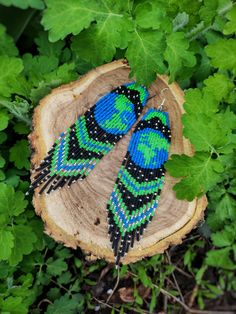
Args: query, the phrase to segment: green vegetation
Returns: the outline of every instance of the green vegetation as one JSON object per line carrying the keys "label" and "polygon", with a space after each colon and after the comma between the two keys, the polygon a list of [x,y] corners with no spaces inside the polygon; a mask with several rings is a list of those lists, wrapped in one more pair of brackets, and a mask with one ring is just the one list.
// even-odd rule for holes
{"label": "green vegetation", "polygon": [[[236,279],[234,275],[236,255],[236,165],[235,160],[236,138],[236,91],[235,87],[236,65],[236,6],[231,0],[159,0],[126,0],[0,0],[0,201],[0,312],[16,314],[33,313],[61,313],[65,314],[98,312],[105,313],[156,313],[164,310],[169,313],[179,313],[193,308],[203,310],[235,310]],[[118,272],[103,261],[87,262],[79,250],[74,251],[57,244],[43,233],[42,221],[35,216],[30,197],[23,196],[29,186],[30,150],[27,138],[30,129],[32,112],[38,101],[55,87],[75,79],[95,66],[123,57],[127,58],[131,67],[131,75],[136,75],[139,81],[148,85],[161,73],[169,74],[170,82],[176,80],[185,91],[185,112],[183,116],[184,134],[195,147],[195,156],[175,155],[166,163],[169,174],[180,179],[174,188],[177,198],[190,200],[207,192],[209,202],[205,221],[179,247],[172,247],[165,255],[158,255],[129,266],[123,266],[120,271],[118,288],[110,298],[106,291],[114,288]]]}

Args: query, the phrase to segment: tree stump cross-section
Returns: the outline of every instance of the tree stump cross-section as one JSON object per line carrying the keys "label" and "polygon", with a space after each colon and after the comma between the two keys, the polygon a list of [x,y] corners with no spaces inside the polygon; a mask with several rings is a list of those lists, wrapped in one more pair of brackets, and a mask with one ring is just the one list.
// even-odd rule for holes
{"label": "tree stump cross-section", "polygon": [[[45,224],[45,232],[57,241],[62,242],[65,246],[74,248],[81,247],[87,254],[87,258],[91,260],[98,258],[103,258],[111,262],[115,261],[107,232],[107,217],[106,206],[115,182],[119,168],[125,155],[133,129],[119,142],[113,150],[106,155],[85,180],[74,183],[69,190],[66,186],[56,191],[47,196],[44,194],[38,197],[37,190],[33,198],[33,202],[36,213],[40,215]],[[33,165],[38,165],[59,135],[102,96],[117,86],[133,81],[129,76],[130,68],[125,60],[118,60],[94,69],[76,81],[53,90],[49,95],[42,99],[34,111],[33,120],[33,130],[29,137],[34,152],[31,160]],[[170,245],[181,243],[186,234],[192,230],[202,218],[208,201],[205,196],[190,202],[176,199],[172,188],[177,179],[170,177],[167,172],[159,204],[152,222],[148,225],[140,242],[136,242],[133,249],[122,260],[124,264],[134,262],[148,256],[163,252]],[[182,132],[181,116],[183,112],[183,93],[176,83],[168,85],[168,77],[159,75],[149,89],[150,96],[157,95],[148,101],[144,113],[151,107],[157,108],[165,97],[165,109],[169,112],[171,127],[172,139],[170,153],[193,155],[193,149],[190,143],[183,137]],[[164,95],[160,92],[165,89]]]}

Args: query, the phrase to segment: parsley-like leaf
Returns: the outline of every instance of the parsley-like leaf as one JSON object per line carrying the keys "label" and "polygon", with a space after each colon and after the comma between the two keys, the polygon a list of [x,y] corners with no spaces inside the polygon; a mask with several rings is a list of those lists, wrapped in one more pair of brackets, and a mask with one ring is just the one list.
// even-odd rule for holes
{"label": "parsley-like leaf", "polygon": [[230,34],[236,33],[236,6],[233,6],[231,10],[226,14],[227,19],[229,20],[225,25],[223,31],[223,33],[227,35]]}
{"label": "parsley-like leaf", "polygon": [[14,237],[12,233],[8,230],[5,230],[1,228],[0,231],[0,260],[6,260],[10,257],[12,249],[14,245]]}
{"label": "parsley-like leaf", "polygon": [[216,250],[213,250],[207,253],[206,263],[211,266],[216,267],[220,267],[225,269],[232,270],[236,269],[236,267],[232,260],[230,258],[230,254],[231,248],[229,247],[225,248]]}
{"label": "parsley-like leaf", "polygon": [[24,198],[24,194],[20,191],[15,192],[12,186],[2,183],[0,183],[0,215],[3,215],[7,217],[12,218],[13,216],[17,216],[24,211],[28,203]]}
{"label": "parsley-like leaf", "polygon": [[[105,0],[98,2],[94,0],[89,1],[83,0],[46,0],[47,9],[46,10],[43,17],[42,22],[46,30],[49,30],[49,37],[50,41],[57,41],[58,39],[62,39],[67,35],[71,33],[75,35],[79,34],[83,29],[88,28],[91,22],[95,20],[101,24],[100,32],[104,26],[106,29],[106,22],[109,25],[114,27],[116,24],[116,20],[120,20],[122,23],[123,14],[127,9],[127,2],[119,2],[115,1]],[[116,29],[112,30],[116,32]],[[60,22],[63,20],[63,23]]]}
{"label": "parsley-like leaf", "polygon": [[221,39],[206,47],[206,52],[208,56],[212,58],[211,62],[213,66],[222,70],[232,70],[235,74],[236,72],[236,39]]}
{"label": "parsley-like leaf", "polygon": [[6,6],[10,6],[12,5],[17,7],[21,9],[26,9],[30,7],[33,8],[41,10],[44,8],[44,4],[43,0],[9,0],[0,0],[0,4],[2,4]]}
{"label": "parsley-like leaf", "polygon": [[6,34],[6,28],[1,23],[0,25],[0,55],[7,55],[11,57],[12,56],[17,56],[18,54],[18,50],[15,45],[13,40],[10,36]]}
{"label": "parsley-like leaf", "polygon": [[32,252],[33,248],[33,244],[37,241],[37,238],[30,226],[24,225],[14,225],[12,228],[12,232],[14,236],[14,246],[12,249],[11,256],[9,257],[9,261],[11,265],[15,265],[20,262],[23,258],[23,255],[26,255]]}
{"label": "parsley-like leaf", "polygon": [[215,150],[222,147],[228,143],[229,139],[229,135],[232,131],[230,127],[222,124],[222,120],[223,114],[217,114],[212,117],[210,117],[204,114],[194,115],[190,115],[184,114],[182,119],[184,126],[184,130],[183,132],[185,137],[189,138],[194,145],[197,151],[210,151]]}
{"label": "parsley-like leaf", "polygon": [[31,125],[31,120],[29,116],[29,111],[31,107],[31,106],[28,101],[20,97],[15,97],[15,100],[13,101],[4,100],[0,100],[0,105],[1,105],[7,109],[14,117],[28,125]]}
{"label": "parsley-like leaf", "polygon": [[19,296],[14,296],[16,295],[8,297],[4,300],[3,301],[1,305],[2,314],[3,313],[20,314],[27,314],[28,312],[27,305],[22,302],[23,300],[23,298]]}
{"label": "parsley-like leaf", "polygon": [[213,74],[215,75],[208,77],[205,81],[204,79],[204,83],[206,86],[204,89],[205,92],[207,92],[212,95],[216,100],[217,101],[221,101],[227,97],[234,87],[234,85],[232,81],[224,74],[218,73]]}
{"label": "parsley-like leaf", "polygon": [[22,72],[23,68],[23,64],[21,59],[13,57],[5,56],[0,56],[0,66],[1,70],[0,75],[0,96],[9,97],[12,93],[19,92],[19,87],[17,79],[18,75]]}
{"label": "parsley-like leaf", "polygon": [[47,262],[47,271],[50,275],[55,276],[60,276],[63,272],[67,270],[68,266],[66,262],[65,262],[63,258],[60,258],[53,261]]}
{"label": "parsley-like leaf", "polygon": [[213,233],[211,237],[214,245],[218,247],[222,247],[229,246],[233,244],[236,238],[236,232],[234,227],[232,226],[226,226],[223,230]]}
{"label": "parsley-like leaf", "polygon": [[[0,110],[0,131],[1,131],[7,128],[10,117],[8,113],[4,110]],[[1,105],[1,100],[0,103]]]}
{"label": "parsley-like leaf", "polygon": [[[73,38],[72,50],[74,50],[79,58],[88,62],[95,66],[102,64],[104,61],[107,62],[111,61],[116,51],[116,47],[126,48],[130,39],[129,31],[131,31],[133,27],[131,21],[124,17],[117,19],[107,17],[107,19],[98,22],[90,27],[90,28],[83,31],[77,36]],[[111,33],[111,29],[113,30]]]}
{"label": "parsley-like leaf", "polygon": [[220,161],[216,159],[212,159],[210,155],[206,153],[202,152],[198,152],[192,157],[184,155],[172,155],[170,160],[166,162],[166,167],[172,177],[184,177],[181,181],[174,186],[176,193],[178,199],[186,199],[189,201],[193,200],[195,196],[199,196],[208,190],[210,190],[216,183],[220,181],[222,173],[224,169]]}
{"label": "parsley-like leaf", "polygon": [[61,53],[64,46],[65,46],[65,42],[62,40],[60,40],[54,43],[49,42],[48,38],[48,34],[45,32],[40,32],[38,37],[35,40],[36,43],[38,47],[37,48],[41,56],[42,55],[50,57],[59,57]]}
{"label": "parsley-like leaf", "polygon": [[10,161],[14,162],[15,166],[19,169],[26,168],[24,169],[29,169],[30,165],[30,163],[28,159],[30,154],[28,142],[27,140],[18,140],[10,150]]}
{"label": "parsley-like leaf", "polygon": [[213,94],[209,93],[205,93],[199,89],[189,89],[185,94],[185,101],[184,108],[185,110],[189,115],[193,115],[197,116],[199,114],[204,113],[208,115],[217,112],[218,108],[218,101],[217,103]]}
{"label": "parsley-like leaf", "polygon": [[168,63],[169,67],[168,69],[170,73],[170,81],[173,82],[176,76],[176,75],[184,66],[189,67],[193,67],[196,63],[196,59],[193,53],[187,49],[189,48],[189,43],[187,39],[185,38],[185,34],[181,32],[177,32],[175,33],[171,33],[167,38],[167,47],[164,55],[165,59]]}
{"label": "parsley-like leaf", "polygon": [[73,314],[77,313],[78,301],[74,298],[69,298],[69,296],[67,295],[65,295],[61,297],[52,304],[49,305],[47,309],[46,314],[62,314],[60,313],[67,314]]}
{"label": "parsley-like leaf", "polygon": [[162,73],[166,70],[163,60],[163,55],[165,47],[164,39],[162,31],[144,31],[139,29],[135,29],[132,38],[132,40],[129,44],[128,48],[126,52],[126,56],[128,60],[131,67],[131,76],[136,75],[138,81],[146,84],[150,84],[156,77],[156,73]]}
{"label": "parsley-like leaf", "polygon": [[151,3],[147,2],[141,3],[135,8],[135,19],[138,25],[143,28],[146,29],[150,28],[154,29],[158,29],[161,27],[162,29],[170,27],[170,23],[169,19],[166,18],[166,12],[165,8],[162,3],[156,3],[152,1]]}

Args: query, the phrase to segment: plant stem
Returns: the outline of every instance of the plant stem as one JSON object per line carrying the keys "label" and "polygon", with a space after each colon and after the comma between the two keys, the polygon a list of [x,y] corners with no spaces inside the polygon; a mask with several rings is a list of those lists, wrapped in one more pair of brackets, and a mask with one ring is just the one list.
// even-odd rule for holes
{"label": "plant stem", "polygon": [[[214,22],[210,25],[206,26],[203,21],[199,23],[187,33],[186,34],[186,38],[188,38],[190,42],[194,40],[200,36],[200,35],[204,34],[208,31],[212,29],[214,29]],[[223,8],[217,12],[219,16],[225,16],[236,3],[232,4],[231,3],[226,5]]]}

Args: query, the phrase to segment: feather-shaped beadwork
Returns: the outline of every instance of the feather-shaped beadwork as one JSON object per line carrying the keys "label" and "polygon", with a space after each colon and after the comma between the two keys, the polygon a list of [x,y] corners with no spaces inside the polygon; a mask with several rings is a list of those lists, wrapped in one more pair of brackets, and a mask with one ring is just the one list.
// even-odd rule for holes
{"label": "feather-shaped beadwork", "polygon": [[62,187],[66,184],[69,186],[75,181],[84,179],[100,160],[103,156],[109,152],[114,146],[128,131],[136,121],[140,115],[148,97],[148,92],[145,87],[133,82],[118,87],[113,90],[98,100],[96,104],[87,111],[83,116],[79,117],[75,123],[59,136],[45,158],[35,170],[36,174],[33,179],[32,183],[29,190],[32,190],[41,185],[40,194],[47,189],[48,193]]}
{"label": "feather-shaped beadwork", "polygon": [[144,116],[137,125],[130,141],[126,156],[118,173],[117,179],[109,201],[107,207],[110,239],[114,253],[117,266],[122,258],[128,251],[130,247],[133,247],[135,239],[139,241],[141,236],[149,221],[151,221],[157,207],[164,180],[165,171],[164,164],[168,157],[168,153],[170,145],[170,127],[168,113],[154,109],[150,109]]}

